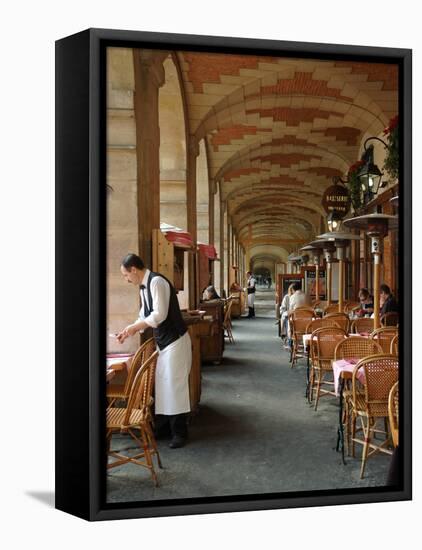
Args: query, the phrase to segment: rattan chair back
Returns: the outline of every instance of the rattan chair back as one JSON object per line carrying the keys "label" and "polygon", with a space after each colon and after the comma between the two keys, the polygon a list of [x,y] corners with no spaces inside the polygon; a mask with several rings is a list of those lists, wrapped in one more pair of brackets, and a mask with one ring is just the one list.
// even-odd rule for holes
{"label": "rattan chair back", "polygon": [[123,422],[123,425],[129,425],[132,411],[135,409],[139,409],[146,412],[146,409],[152,404],[153,392],[155,381],[155,373],[158,356],[158,352],[156,350],[142,365],[135,377],[128,400]]}
{"label": "rattan chair back", "polygon": [[347,333],[340,327],[326,327],[318,329],[312,333],[311,344],[311,354],[313,362],[321,368],[327,368],[331,367],[331,362],[335,356],[335,350],[339,342],[347,337]]}
{"label": "rattan chair back", "polygon": [[314,310],[310,307],[306,306],[302,306],[290,311],[289,314],[290,315],[295,318],[308,318],[312,319],[313,318],[315,314]]}
{"label": "rattan chair back", "polygon": [[327,306],[326,306],[324,310],[324,316],[331,313],[335,313],[338,312],[338,308],[339,308],[338,304],[331,304]]}
{"label": "rattan chair back", "polygon": [[359,369],[363,370],[365,379],[364,390],[366,413],[368,417],[388,417],[388,400],[390,391],[392,387],[398,380],[398,358],[390,354],[382,354],[367,357],[358,362],[353,371],[352,378],[352,382],[353,402],[357,403],[358,392],[361,387],[357,377]]}
{"label": "rattan chair back", "polygon": [[126,380],[124,388],[124,394],[128,396],[132,387],[135,377],[139,370],[145,362],[156,350],[156,346],[154,338],[150,338],[139,347],[134,356],[131,362],[130,368]]}
{"label": "rattan chair back", "polygon": [[353,311],[355,309],[359,308],[360,304],[359,302],[353,301],[347,301],[344,306],[344,311],[345,313],[349,313]]}
{"label": "rattan chair back", "polygon": [[368,338],[357,336],[353,336],[339,342],[335,350],[335,360],[346,359],[362,359],[366,357],[375,355],[382,354],[383,350],[377,342]]}
{"label": "rattan chair back", "polygon": [[371,334],[374,330],[374,319],[370,318],[362,317],[364,318],[359,318],[352,321],[351,326],[351,332],[358,334],[366,334],[364,333]]}
{"label": "rattan chair back", "polygon": [[381,325],[385,327],[389,327],[391,326],[395,327],[398,325],[399,321],[399,314],[396,312],[388,312],[383,315],[382,315],[380,319]]}
{"label": "rattan chair back", "polygon": [[347,334],[349,330],[349,324],[350,322],[348,316],[344,313],[336,312],[338,313],[331,313],[323,317],[326,319],[334,320]]}
{"label": "rattan chair back", "polygon": [[397,333],[393,338],[391,341],[390,348],[390,353],[393,355],[398,356],[399,352],[399,334]]}
{"label": "rattan chair back", "polygon": [[388,405],[388,409],[390,426],[393,443],[394,447],[397,447],[399,442],[399,382],[397,381],[392,387],[389,394]]}
{"label": "rattan chair back", "polygon": [[320,328],[324,328],[331,327],[339,328],[339,324],[334,320],[325,318],[318,318],[311,321],[310,321],[306,328],[306,333],[309,334],[313,333],[315,331]]}
{"label": "rattan chair back", "polygon": [[390,354],[391,342],[396,334],[398,334],[398,329],[394,327],[384,327],[375,330],[370,336],[370,338],[376,340],[382,348],[384,353]]}

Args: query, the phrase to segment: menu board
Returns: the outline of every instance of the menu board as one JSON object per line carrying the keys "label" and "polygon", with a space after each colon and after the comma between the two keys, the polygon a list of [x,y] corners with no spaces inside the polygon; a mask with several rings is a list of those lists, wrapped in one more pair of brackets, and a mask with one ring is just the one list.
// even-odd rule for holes
{"label": "menu board", "polygon": [[304,290],[304,278],[302,274],[279,274],[277,284],[277,295],[278,303],[280,304],[285,294],[287,294],[288,289],[291,284],[298,283],[300,284],[302,290]]}
{"label": "menu board", "polygon": [[[306,269],[305,274],[305,293],[314,298],[316,298],[316,273],[315,269]],[[326,300],[326,274],[324,269],[319,269],[319,299]]]}

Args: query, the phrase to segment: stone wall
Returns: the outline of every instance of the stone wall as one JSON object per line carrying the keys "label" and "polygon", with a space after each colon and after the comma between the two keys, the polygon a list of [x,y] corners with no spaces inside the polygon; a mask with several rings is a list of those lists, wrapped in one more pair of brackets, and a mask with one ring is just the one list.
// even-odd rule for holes
{"label": "stone wall", "polygon": [[114,189],[107,195],[107,351],[134,351],[139,343],[137,338],[128,339],[126,343],[121,345],[108,335],[119,331],[137,318],[139,310],[139,297],[137,288],[125,282],[120,272],[120,260],[129,252],[138,252],[137,227],[136,146],[136,139],[133,98],[134,85],[132,49],[123,48],[109,48],[107,54],[107,183]]}

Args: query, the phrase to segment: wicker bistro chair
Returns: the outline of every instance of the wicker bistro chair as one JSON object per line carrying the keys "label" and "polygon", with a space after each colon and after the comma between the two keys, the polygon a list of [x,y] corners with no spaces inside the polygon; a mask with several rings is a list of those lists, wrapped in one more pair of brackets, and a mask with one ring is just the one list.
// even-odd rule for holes
{"label": "wicker bistro chair", "polygon": [[380,321],[382,326],[385,327],[394,327],[398,326],[399,320],[399,314],[396,312],[388,312],[381,316]]}
{"label": "wicker bistro chair", "polygon": [[[366,462],[369,457],[378,452],[383,452],[387,454],[392,454],[391,450],[386,447],[392,441],[386,430],[377,429],[377,422],[383,419],[385,429],[389,413],[388,408],[389,393],[399,378],[398,359],[390,354],[382,354],[368,357],[362,360],[355,366],[352,377],[351,422],[352,455],[355,456],[355,442],[363,445],[360,477],[363,478]],[[383,433],[387,437],[379,444],[374,444],[374,433]],[[357,419],[360,419],[363,439],[356,437],[356,427]],[[363,388],[357,378],[359,369],[363,369],[365,381]]]}
{"label": "wicker bistro chair", "polygon": [[291,355],[290,360],[292,369],[295,365],[298,357],[302,357],[304,352],[303,345],[303,336],[306,332],[307,327],[313,317],[314,313],[312,309],[308,308],[299,309],[299,308],[289,313],[288,317],[291,337]]}
{"label": "wicker bistro chair", "polygon": [[[368,338],[358,336],[354,337],[350,337],[339,342],[336,347],[334,357],[335,361],[342,359],[346,360],[351,359],[361,360],[366,357],[375,355],[382,354],[383,350],[377,342]],[[352,397],[352,392],[350,385],[343,390],[343,401],[344,405],[343,409],[344,413],[343,418],[343,423],[346,428],[346,437],[348,453],[350,454],[350,439],[351,435],[350,430],[350,404]]]}
{"label": "wicker bistro chair", "polygon": [[349,323],[350,325],[349,317],[345,313],[341,313],[337,312],[338,313],[330,313],[324,316],[325,319],[330,319],[336,321],[339,326],[347,333],[348,333],[349,329]]}
{"label": "wicker bistro chair", "polygon": [[348,314],[352,312],[354,310],[359,308],[360,306],[360,302],[352,301],[346,301],[344,307],[344,312]]}
{"label": "wicker bistro chair", "polygon": [[316,331],[317,329],[330,327],[341,328],[338,323],[334,320],[329,318],[318,318],[310,321],[306,328],[306,334],[310,334]]}
{"label": "wicker bistro chair", "polygon": [[388,405],[389,420],[392,440],[394,447],[397,447],[399,443],[399,382],[397,381],[392,387],[389,394]]}
{"label": "wicker bistro chair", "polygon": [[[315,391],[315,412],[317,409],[319,400],[322,395],[331,395],[335,397],[332,364],[332,360],[334,359],[336,346],[342,340],[348,337],[343,329],[336,327],[327,327],[318,329],[313,333],[310,341],[311,361],[310,388],[310,399],[313,400]],[[331,389],[324,389],[326,385]],[[327,377],[331,377],[330,381]]]}
{"label": "wicker bistro chair", "polygon": [[[155,486],[159,486],[151,456],[156,455],[159,467],[163,468],[161,462],[152,428],[152,418],[151,407],[153,399],[152,397],[155,380],[155,373],[158,353],[156,350],[143,364],[136,374],[125,409],[111,407],[107,408],[106,425],[106,433],[108,448],[108,456],[115,458],[116,460],[108,463],[107,468],[109,469],[129,463],[134,463],[149,469]],[[128,433],[141,449],[141,452],[132,456],[127,456],[119,452],[110,450],[112,434],[117,432]],[[140,431],[139,437],[134,433],[135,429]]]}
{"label": "wicker bistro chair", "polygon": [[390,346],[390,353],[398,357],[399,351],[399,337],[398,333],[392,338]]}
{"label": "wicker bistro chair", "polygon": [[370,336],[370,338],[376,340],[382,348],[384,353],[390,354],[391,343],[395,335],[398,334],[398,329],[395,327],[383,327],[375,330]]}
{"label": "wicker bistro chair", "polygon": [[143,364],[155,351],[156,347],[154,338],[151,338],[142,344],[135,354],[132,360],[126,380],[124,384],[108,384],[107,387],[106,394],[109,401],[108,406],[113,406],[117,400],[128,400],[132,386],[137,373]]}
{"label": "wicker bistro chair", "polygon": [[365,333],[370,334],[374,331],[374,319],[365,317],[364,317],[353,320],[351,324],[351,331],[352,333],[361,334]]}
{"label": "wicker bistro chair", "polygon": [[338,304],[331,304],[327,306],[326,306],[324,310],[324,316],[333,313],[338,313]]}
{"label": "wicker bistro chair", "polygon": [[224,316],[223,325],[224,333],[224,337],[228,337],[230,343],[235,343],[232,331],[231,313],[231,309],[233,304],[233,297],[229,297],[226,301],[226,306]]}

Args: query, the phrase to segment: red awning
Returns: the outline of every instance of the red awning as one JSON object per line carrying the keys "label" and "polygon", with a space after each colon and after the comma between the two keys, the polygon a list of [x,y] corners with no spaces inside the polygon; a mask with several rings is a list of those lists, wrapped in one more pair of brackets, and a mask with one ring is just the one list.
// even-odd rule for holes
{"label": "red awning", "polygon": [[217,252],[214,246],[213,245],[199,244],[198,243],[198,247],[199,251],[203,253],[207,258],[212,259],[212,260],[217,259]]}
{"label": "red awning", "polygon": [[188,232],[171,231],[167,231],[163,234],[165,234],[166,239],[174,244],[174,246],[184,248],[193,248],[193,242],[191,237]]}

